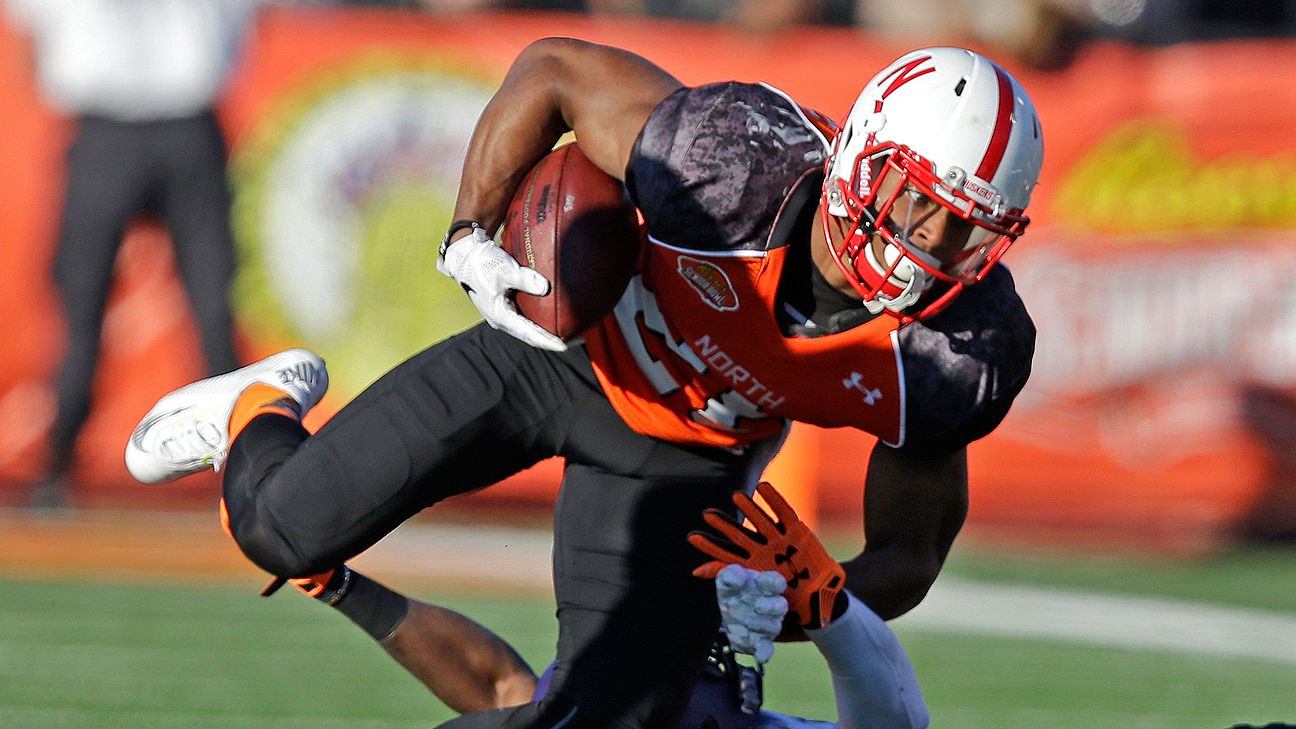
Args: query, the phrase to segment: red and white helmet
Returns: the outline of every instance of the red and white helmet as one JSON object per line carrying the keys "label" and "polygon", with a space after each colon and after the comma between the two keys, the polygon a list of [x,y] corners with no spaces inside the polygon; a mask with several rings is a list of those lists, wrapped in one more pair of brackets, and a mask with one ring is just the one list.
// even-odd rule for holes
{"label": "red and white helmet", "polygon": [[[821,204],[826,235],[834,260],[874,314],[884,310],[908,322],[942,310],[966,285],[981,280],[1030,222],[1024,212],[1040,172],[1043,155],[1042,133],[1035,107],[1018,81],[990,59],[966,49],[937,47],[913,51],[896,60],[867,83],[842,124],[827,164]],[[947,266],[911,243],[905,221],[896,219],[900,209],[913,210],[915,200],[932,209],[936,203],[974,226],[961,252]],[[910,311],[938,280],[949,285],[942,293],[927,297],[918,311]],[[871,243],[875,233],[882,239],[881,256]],[[895,189],[883,198],[878,193],[881,188]],[[893,174],[899,185],[883,184]]]}

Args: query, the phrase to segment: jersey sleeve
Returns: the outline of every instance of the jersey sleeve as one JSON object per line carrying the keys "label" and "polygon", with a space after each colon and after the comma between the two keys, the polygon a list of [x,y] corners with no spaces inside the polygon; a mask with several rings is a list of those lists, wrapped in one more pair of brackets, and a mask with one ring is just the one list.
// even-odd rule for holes
{"label": "jersey sleeve", "polygon": [[902,328],[899,335],[906,394],[906,448],[948,451],[959,449],[995,430],[1029,377],[1035,344],[1036,328],[1015,289],[1010,272],[1000,264],[981,283],[968,287],[946,310],[931,318]]}
{"label": "jersey sleeve", "polygon": [[643,214],[649,235],[658,241],[681,248],[712,251],[765,248],[780,204],[805,169],[821,163],[827,153],[826,141],[801,108],[776,89],[763,85],[729,82],[679,89],[665,99],[650,115],[631,152],[625,177],[632,200]]}

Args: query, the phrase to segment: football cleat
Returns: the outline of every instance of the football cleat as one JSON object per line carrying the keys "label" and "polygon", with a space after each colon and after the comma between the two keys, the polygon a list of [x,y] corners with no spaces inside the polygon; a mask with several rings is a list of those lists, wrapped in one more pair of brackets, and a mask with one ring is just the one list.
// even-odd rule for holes
{"label": "football cleat", "polygon": [[239,369],[192,383],[164,395],[144,417],[134,430],[126,446],[125,459],[128,470],[138,481],[148,484],[162,483],[210,468],[219,471],[228,453],[230,416],[241,394],[253,385],[261,384],[284,393],[286,406],[301,417],[317,404],[327,390],[328,378],[323,360],[305,349],[290,349]]}

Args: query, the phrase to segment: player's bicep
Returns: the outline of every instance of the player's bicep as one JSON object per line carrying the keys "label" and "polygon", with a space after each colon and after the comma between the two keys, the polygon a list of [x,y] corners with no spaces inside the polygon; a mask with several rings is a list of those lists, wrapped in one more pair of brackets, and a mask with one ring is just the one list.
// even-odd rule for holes
{"label": "player's bicep", "polygon": [[618,179],[624,179],[625,171],[634,143],[650,114],[659,103],[682,84],[668,73],[640,56],[620,49],[569,39],[546,39],[535,44],[527,51],[545,55],[557,67],[553,78],[553,89],[566,125],[574,131],[584,153],[599,168]]}

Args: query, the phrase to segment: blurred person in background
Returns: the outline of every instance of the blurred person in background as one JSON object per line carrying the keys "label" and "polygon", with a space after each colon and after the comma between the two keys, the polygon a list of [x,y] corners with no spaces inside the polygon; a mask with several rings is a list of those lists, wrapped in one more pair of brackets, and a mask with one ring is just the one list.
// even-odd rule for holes
{"label": "blurred person in background", "polygon": [[226,177],[227,147],[213,109],[254,17],[260,0],[4,0],[9,17],[29,35],[40,89],[53,108],[75,120],[75,134],[66,153],[66,179],[53,273],[65,317],[66,343],[56,387],[57,410],[50,432],[45,474],[32,491],[32,506],[53,509],[66,505],[76,442],[93,405],[93,385],[116,255],[128,225],[141,213],[155,213],[165,222],[173,242],[176,262],[197,322],[207,369],[214,374],[238,367],[228,294],[236,260],[230,218],[231,194]]}
{"label": "blurred person in background", "polygon": [[428,10],[435,12],[460,12],[490,10],[523,10],[579,12],[636,17],[671,18],[695,21],[728,23],[744,31],[762,35],[771,34],[805,24],[851,25],[852,19],[851,0],[532,0],[415,0]]}
{"label": "blurred person in background", "polygon": [[1259,0],[1251,3],[1232,0],[910,0],[902,4],[885,0],[856,0],[854,12],[860,26],[893,38],[928,41],[933,38],[997,47],[1034,69],[1055,70],[1067,66],[1085,43],[1095,38],[1108,38],[1149,45],[1158,45],[1248,37],[1290,37],[1296,34],[1296,0]]}
{"label": "blurred person in background", "polygon": [[1234,38],[1289,37],[1296,35],[1296,0],[1250,0],[1244,3],[1233,0],[1084,0],[1084,7],[1090,17],[1095,35],[1150,45],[1165,45],[1194,41],[1210,41]]}
{"label": "blurred person in background", "polygon": [[592,0],[408,0],[409,4],[429,12],[445,14],[496,11],[520,10],[531,11],[585,12],[591,10]]}
{"label": "blurred person in background", "polygon": [[764,35],[772,34],[806,24],[850,25],[852,20],[849,0],[739,0],[735,2],[720,0],[588,0],[590,10],[594,12],[729,23],[744,31]]}
{"label": "blurred person in background", "polygon": [[1012,55],[1020,62],[1037,69],[1058,69],[1069,64],[1082,44],[1089,36],[1090,18],[1087,5],[1091,0],[911,0],[905,3],[897,3],[886,0],[858,0],[855,7],[855,16],[861,28],[903,41],[938,38],[953,42],[992,46]]}

